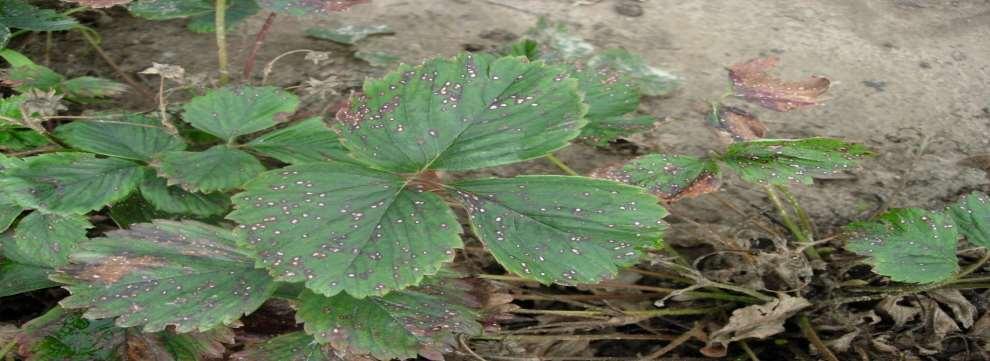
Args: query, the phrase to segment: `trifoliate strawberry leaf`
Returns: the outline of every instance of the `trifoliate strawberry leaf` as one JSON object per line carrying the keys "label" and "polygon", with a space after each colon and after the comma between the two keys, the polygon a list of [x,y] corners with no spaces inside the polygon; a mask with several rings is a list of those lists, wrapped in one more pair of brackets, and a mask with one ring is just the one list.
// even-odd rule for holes
{"label": "trifoliate strawberry leaf", "polygon": [[247,247],[255,252],[259,261],[279,280],[291,282],[305,281],[308,288],[330,297],[344,290],[356,297],[383,294],[419,283],[423,276],[436,273],[443,263],[453,260],[453,249],[462,246],[459,223],[452,212],[438,196],[407,185],[407,181],[401,177],[361,166],[338,162],[299,164],[267,172],[245,185],[245,191],[234,196],[235,211],[227,217],[237,222],[246,234]]}
{"label": "trifoliate strawberry leaf", "polygon": [[985,194],[977,192],[973,192],[954,204],[948,207],[948,211],[959,228],[959,232],[964,236],[972,243],[979,246],[990,248],[990,198]]}
{"label": "trifoliate strawberry leaf", "polygon": [[610,67],[629,76],[638,87],[642,94],[650,96],[663,96],[671,93],[678,85],[679,81],[676,76],[666,71],[649,66],[643,58],[624,49],[609,49],[592,57],[588,62],[591,67]]}
{"label": "trifoliate strawberry leaf", "polygon": [[585,108],[577,91],[577,81],[567,78],[565,69],[534,63],[528,63],[519,58],[497,58],[488,54],[463,54],[451,59],[435,59],[416,67],[404,65],[380,80],[366,82],[363,95],[353,99],[350,108],[338,113],[342,141],[356,159],[386,169],[399,172],[414,172],[427,169],[468,170],[516,162],[540,157],[565,146],[580,133]]}
{"label": "trifoliate strawberry leaf", "polygon": [[786,140],[772,139],[751,141],[732,144],[721,159],[745,181],[764,184],[783,184],[796,183],[811,184],[814,177],[831,175],[855,167],[858,161],[872,154],[864,146],[828,138],[806,138],[808,139]]}
{"label": "trifoliate strawberry leaf", "polygon": [[473,335],[481,334],[482,328],[475,319],[477,315],[474,311],[453,299],[447,297],[420,292],[414,289],[392,292],[384,296],[358,299],[344,293],[329,298],[306,290],[300,297],[300,304],[296,314],[297,320],[303,322],[305,331],[322,343],[328,343],[336,349],[349,354],[369,355],[377,359],[414,359],[418,354],[432,360],[442,360],[444,352],[452,352],[458,334]]}
{"label": "trifoliate strawberry leaf", "polygon": [[[252,0],[229,0],[226,12],[225,27],[228,32],[232,30],[242,23],[247,19],[256,14],[261,10],[256,1]],[[207,13],[190,17],[187,27],[190,31],[200,33],[210,33],[215,32],[215,12],[211,6],[211,10]]]}
{"label": "trifoliate strawberry leaf", "polygon": [[266,9],[274,12],[297,16],[303,16],[316,14],[321,15],[325,15],[334,12],[338,12],[346,10],[353,6],[369,2],[371,0],[258,0],[259,4]]}
{"label": "trifoliate strawberry leaf", "polygon": [[74,148],[93,153],[147,162],[163,152],[184,150],[186,145],[182,139],[168,133],[156,118],[135,114],[123,116],[101,116],[95,119],[70,123],[56,128],[55,136]]}
{"label": "trifoliate strawberry leaf", "polygon": [[714,161],[687,156],[656,154],[644,155],[628,162],[596,171],[593,176],[599,178],[611,179],[645,188],[667,202],[673,202],[686,197],[693,197],[703,194],[717,191],[720,184],[718,166]]}
{"label": "trifoliate strawberry leaf", "polygon": [[49,276],[54,270],[50,268],[23,264],[8,260],[0,260],[0,297],[4,297],[46,288],[58,286],[54,281],[49,280]]}
{"label": "trifoliate strawberry leaf", "polygon": [[80,243],[86,241],[87,230],[93,227],[85,217],[80,215],[67,215],[47,214],[39,212],[32,212],[23,218],[16,227],[12,235],[2,239],[4,257],[18,263],[51,268],[55,268],[66,264],[70,255]]}
{"label": "trifoliate strawberry leaf", "polygon": [[187,191],[208,193],[235,189],[265,170],[264,166],[255,158],[246,152],[222,145],[218,145],[201,152],[177,151],[162,154],[156,164],[160,174],[167,179],[169,185],[178,185]]}
{"label": "trifoliate strawberry leaf", "polygon": [[769,109],[783,112],[787,111],[815,106],[819,104],[819,97],[825,93],[830,87],[830,80],[823,77],[813,76],[803,81],[786,81],[773,77],[768,73],[780,62],[778,57],[770,57],[753,59],[745,62],[733,65],[729,69],[729,77],[732,83],[734,95]]}
{"label": "trifoliate strawberry leaf", "polygon": [[226,212],[230,205],[229,197],[221,193],[215,193],[205,194],[197,192],[189,192],[178,186],[168,186],[165,179],[148,174],[140,185],[141,195],[158,210],[175,214],[188,214],[203,217],[222,214]]}
{"label": "trifoliate strawberry leaf", "polygon": [[299,123],[264,135],[251,141],[247,145],[252,149],[262,154],[290,164],[336,160],[344,160],[349,159],[347,150],[341,145],[338,135],[330,129],[326,125],[320,118],[310,118]]}
{"label": "trifoliate strawberry leaf", "polygon": [[958,262],[956,256],[958,234],[951,218],[945,214],[918,209],[894,209],[872,222],[856,223],[849,227],[855,233],[846,245],[847,249],[860,255],[869,257],[867,262],[873,266],[873,271],[899,282],[920,283],[929,283],[941,281],[950,278],[958,269]]}
{"label": "trifoliate strawberry leaf", "polygon": [[303,332],[292,332],[268,340],[260,344],[246,347],[243,351],[231,355],[231,360],[238,361],[342,361],[329,345],[321,345],[311,336]]}
{"label": "trifoliate strawberry leaf", "polygon": [[276,117],[288,115],[295,111],[299,103],[299,98],[292,94],[275,87],[257,87],[243,86],[241,87],[230,87],[213,90],[205,95],[193,98],[184,107],[184,120],[196,128],[228,141],[239,136],[259,131],[274,126],[277,121]]}
{"label": "trifoliate strawberry leaf", "polygon": [[0,0],[0,24],[10,28],[21,29],[32,31],[55,31],[68,30],[77,26],[78,22],[74,19],[68,16],[60,14],[53,10],[49,9],[42,9],[34,6],[25,1],[19,0]]}
{"label": "trifoliate strawberry leaf", "polygon": [[338,43],[348,45],[352,45],[372,35],[391,34],[395,32],[387,25],[372,25],[368,26],[346,25],[335,29],[321,28],[311,28],[306,30],[306,35],[314,38],[332,41]]}
{"label": "trifoliate strawberry leaf", "polygon": [[456,194],[467,209],[474,232],[504,268],[521,276],[547,283],[572,284],[597,282],[615,275],[620,267],[632,264],[640,259],[643,249],[659,247],[665,225],[662,219],[667,214],[654,197],[638,188],[614,182],[580,177],[546,176],[523,176],[509,179],[491,179],[467,181],[455,184]]}
{"label": "trifoliate strawberry leaf", "polygon": [[142,178],[144,170],[141,166],[131,161],[114,158],[97,158],[90,154],[80,153],[53,153],[26,158],[24,164],[7,170],[0,177],[0,188],[18,204],[24,207],[65,214],[73,213],[80,214],[99,209],[108,204],[124,198],[134,190]]}
{"label": "trifoliate strawberry leaf", "polygon": [[127,89],[126,85],[110,80],[96,77],[84,76],[63,81],[60,85],[59,90],[64,93],[68,99],[85,102],[91,101],[98,98],[112,97],[124,93]]}
{"label": "trifoliate strawberry leaf", "polygon": [[255,269],[253,260],[236,248],[234,233],[228,230],[192,221],[158,221],[153,224],[137,224],[128,229],[109,232],[106,237],[93,239],[81,245],[80,250],[72,255],[73,263],[61,269],[54,279],[65,284],[71,295],[59,303],[65,308],[88,308],[84,317],[92,319],[115,317],[117,326],[126,327],[143,325],[144,332],[160,331],[174,325],[177,332],[204,331],[222,324],[229,324],[258,308],[275,290],[275,283],[264,270]]}

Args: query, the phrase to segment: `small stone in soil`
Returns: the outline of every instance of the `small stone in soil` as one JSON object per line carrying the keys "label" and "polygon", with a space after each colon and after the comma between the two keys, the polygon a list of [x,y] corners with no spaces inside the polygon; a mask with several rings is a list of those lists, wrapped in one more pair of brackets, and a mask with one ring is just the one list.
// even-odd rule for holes
{"label": "small stone in soil", "polygon": [[642,6],[636,2],[630,1],[624,1],[615,5],[614,10],[619,14],[624,16],[633,17],[638,17],[642,16],[644,12]]}

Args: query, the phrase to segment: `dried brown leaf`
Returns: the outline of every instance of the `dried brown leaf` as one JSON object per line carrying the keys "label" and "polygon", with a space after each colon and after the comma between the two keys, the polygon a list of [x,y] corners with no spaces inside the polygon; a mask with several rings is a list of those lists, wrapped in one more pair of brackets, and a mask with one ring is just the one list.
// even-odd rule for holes
{"label": "dried brown leaf", "polygon": [[805,80],[793,82],[785,81],[772,76],[768,72],[778,64],[779,58],[771,56],[763,58],[759,58],[733,65],[729,69],[729,76],[736,96],[769,109],[783,112],[797,109],[810,107],[819,104],[819,97],[827,91],[830,85],[829,79],[823,77],[813,76]]}
{"label": "dried brown leaf", "polygon": [[[715,352],[721,349],[725,349],[728,344],[735,341],[751,338],[763,339],[784,331],[784,324],[787,319],[804,309],[811,306],[810,302],[804,298],[788,296],[782,293],[779,298],[764,304],[749,306],[734,310],[728,324],[711,334],[709,342],[705,349],[710,352]],[[702,350],[708,356],[712,356]]]}
{"label": "dried brown leaf", "polygon": [[851,331],[836,339],[825,341],[826,346],[827,346],[832,350],[841,353],[847,352],[850,348],[852,343],[860,333],[860,329],[856,329]]}
{"label": "dried brown leaf", "polygon": [[899,328],[905,325],[909,321],[918,316],[921,312],[918,307],[913,305],[909,306],[904,306],[897,303],[901,300],[901,297],[889,297],[882,300],[877,306],[877,310],[882,314],[891,318],[895,324],[895,328]]}
{"label": "dried brown leaf", "polygon": [[975,306],[961,294],[960,290],[946,289],[933,290],[929,292],[928,295],[938,302],[947,306],[952,312],[955,318],[964,329],[969,329],[975,322],[977,310]]}
{"label": "dried brown leaf", "polygon": [[768,129],[766,125],[751,113],[743,109],[719,104],[712,107],[708,115],[708,124],[725,143],[730,143],[760,139],[765,137]]}

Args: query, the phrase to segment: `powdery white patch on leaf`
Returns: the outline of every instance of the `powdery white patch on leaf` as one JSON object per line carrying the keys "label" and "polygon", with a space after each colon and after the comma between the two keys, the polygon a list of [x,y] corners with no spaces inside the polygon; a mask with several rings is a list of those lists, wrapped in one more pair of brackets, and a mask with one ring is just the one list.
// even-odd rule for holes
{"label": "powdery white patch on leaf", "polygon": [[71,295],[59,303],[69,309],[86,308],[85,317],[91,319],[116,317],[116,325],[123,327],[143,326],[144,332],[157,332],[174,325],[177,332],[204,331],[223,324],[231,324],[243,315],[255,311],[274,291],[277,285],[264,270],[254,269],[254,260],[237,248],[234,234],[228,230],[192,221],[157,221],[152,224],[136,224],[129,229],[109,232],[105,237],[93,239],[81,245],[80,251],[72,255],[72,263],[60,269],[54,279],[65,284]]}
{"label": "powdery white patch on leaf", "polygon": [[[238,361],[345,361],[336,355],[334,350],[328,345],[323,345],[319,343],[311,336],[303,332],[293,332],[278,336],[256,345],[249,345],[244,350],[231,355],[231,360]],[[347,361],[372,361],[355,355],[348,355]]]}
{"label": "powdery white patch on leaf", "polygon": [[58,286],[58,283],[51,281],[48,277],[54,270],[50,268],[19,263],[8,260],[0,260],[0,297],[5,297],[35,290]]}
{"label": "powdery white patch on leaf", "polygon": [[656,154],[649,154],[618,165],[597,170],[591,176],[614,180],[645,188],[666,202],[673,202],[683,198],[692,197],[717,191],[720,185],[718,164],[711,160],[687,156]]}
{"label": "powdery white patch on leaf", "polygon": [[157,119],[135,114],[123,116],[106,116],[86,121],[79,121],[56,127],[55,136],[74,148],[93,153],[147,162],[163,152],[183,150],[187,147],[185,142],[180,138],[170,134],[162,127]]}
{"label": "powdery white patch on leaf", "polygon": [[370,2],[370,0],[259,0],[258,3],[264,8],[274,12],[283,13],[295,16],[301,16],[317,14],[318,15],[326,15],[330,13],[344,11],[353,6]]}
{"label": "powdery white patch on leaf", "polygon": [[978,192],[974,192],[946,208],[959,228],[959,232],[968,240],[975,245],[990,248],[990,198],[985,194]]}
{"label": "powdery white patch on leaf", "polygon": [[73,252],[79,244],[87,240],[87,230],[94,227],[89,223],[86,217],[78,215],[69,215],[47,214],[39,212],[32,212],[19,221],[12,235],[3,238],[0,242],[3,246],[4,257],[18,263],[51,268],[55,268],[64,265],[68,262],[69,254]]}
{"label": "powdery white patch on leaf", "polygon": [[454,185],[456,194],[467,210],[474,232],[504,268],[516,274],[545,283],[567,284],[594,283],[614,276],[620,267],[634,264],[641,258],[643,249],[659,247],[665,224],[662,219],[667,213],[654,197],[645,193],[642,189],[610,181],[579,177],[549,176],[522,176],[508,179],[489,179],[460,182]]}
{"label": "powdery white patch on leaf", "polygon": [[290,164],[336,160],[344,160],[349,159],[347,150],[341,145],[338,135],[334,132],[319,118],[313,117],[288,127],[271,132],[255,139],[246,145],[262,154]]}
{"label": "powdery white patch on leaf", "polygon": [[784,325],[785,321],[802,310],[813,305],[807,300],[800,297],[793,297],[781,293],[779,297],[765,304],[748,306],[733,311],[728,324],[710,335],[707,346],[700,351],[708,357],[724,357],[729,343],[750,338],[763,339],[785,331]]}
{"label": "powdery white patch on leaf", "polygon": [[650,96],[666,96],[675,90],[679,84],[679,78],[671,73],[648,65],[643,58],[624,49],[609,49],[588,59],[589,65],[596,67],[604,66],[613,68],[625,74],[631,78],[642,94]]}
{"label": "powdery white patch on leaf", "polygon": [[208,193],[235,189],[265,170],[264,166],[254,157],[243,151],[222,145],[218,145],[201,152],[175,151],[162,154],[155,163],[161,175],[167,179],[169,185],[178,185],[187,191]]}
{"label": "powdery white patch on leaf", "polygon": [[542,59],[550,61],[568,61],[586,57],[594,53],[595,47],[584,39],[579,36],[569,33],[566,25],[562,23],[555,24],[546,18],[542,16],[535,26],[526,32],[527,37],[532,39],[534,43],[540,46],[539,53]]}
{"label": "powdery white patch on leaf", "polygon": [[435,274],[443,263],[451,261],[454,256],[453,250],[462,246],[459,222],[440,197],[410,185],[401,177],[361,166],[338,162],[295,165],[267,172],[245,185],[245,191],[234,196],[235,211],[227,217],[239,223],[240,230],[246,233],[246,247],[256,253],[260,265],[266,267],[278,280],[292,282],[306,281],[306,287],[330,297],[344,290],[358,298],[373,295],[381,295],[416,284],[426,275]]}
{"label": "powdery white patch on leaf", "polygon": [[184,120],[196,128],[225,140],[266,129],[275,125],[279,117],[293,113],[299,105],[299,99],[294,95],[275,87],[244,87],[230,87],[213,90],[205,95],[193,98],[184,107]]}
{"label": "powdery white patch on leaf", "polygon": [[168,186],[165,179],[148,174],[139,187],[142,196],[157,209],[161,211],[176,214],[186,214],[203,217],[224,214],[230,206],[230,201],[228,196],[221,193],[211,193],[207,194],[196,192],[189,192],[178,186]]}
{"label": "powdery white patch on leaf", "polygon": [[71,29],[79,25],[77,21],[71,17],[66,15],[60,14],[54,10],[38,8],[26,1],[18,0],[5,0],[0,3],[0,24],[10,28],[27,30],[32,31],[59,31]]}
{"label": "powdery white patch on leaf", "polygon": [[567,78],[565,69],[527,62],[517,58],[497,58],[488,54],[462,54],[450,59],[434,59],[415,67],[403,65],[380,80],[366,82],[363,95],[352,99],[350,107],[338,115],[342,143],[350,150],[355,158],[372,165],[396,172],[415,172],[427,169],[466,170],[506,164],[540,157],[565,146],[578,135],[586,122],[583,118],[585,108],[577,91],[577,81]]}
{"label": "powdery white patch on leaf", "polygon": [[858,162],[871,154],[864,146],[836,139],[824,138],[806,138],[808,139],[786,140],[776,139],[756,140],[731,144],[721,159],[746,181],[763,184],[788,184],[792,183],[811,184],[814,178],[838,173],[856,166]]}
{"label": "powdery white patch on leaf", "polygon": [[54,153],[27,158],[23,165],[7,170],[0,177],[0,188],[18,204],[24,207],[65,214],[83,214],[124,198],[134,190],[142,179],[143,171],[141,166],[131,161],[114,158],[97,158],[90,154],[78,153]]}
{"label": "powdery white patch on leaf", "polygon": [[766,125],[751,113],[743,109],[735,107],[718,104],[713,106],[712,111],[708,114],[707,123],[725,143],[729,144],[737,142],[755,140],[765,137],[768,130]]}
{"label": "powdery white patch on leaf", "polygon": [[880,216],[876,221],[856,223],[849,227],[853,234],[846,244],[847,249],[860,255],[868,257],[867,262],[873,266],[873,271],[899,282],[918,283],[930,283],[944,280],[952,276],[958,269],[956,253],[958,237],[957,228],[950,217],[942,213],[910,208],[893,210]]}
{"label": "powdery white patch on leaf", "polygon": [[327,40],[342,44],[352,45],[372,35],[377,35],[392,34],[395,32],[387,25],[371,25],[367,26],[351,25],[346,25],[335,29],[319,28],[310,28],[305,31],[308,36],[320,39]]}
{"label": "powdery white patch on leaf", "polygon": [[779,63],[779,58],[771,56],[772,57],[759,58],[733,65],[728,69],[731,82],[736,96],[769,109],[783,112],[787,111],[815,106],[819,104],[819,97],[827,91],[830,85],[829,79],[823,77],[813,76],[808,79],[794,82],[786,81],[774,77],[768,73]]}

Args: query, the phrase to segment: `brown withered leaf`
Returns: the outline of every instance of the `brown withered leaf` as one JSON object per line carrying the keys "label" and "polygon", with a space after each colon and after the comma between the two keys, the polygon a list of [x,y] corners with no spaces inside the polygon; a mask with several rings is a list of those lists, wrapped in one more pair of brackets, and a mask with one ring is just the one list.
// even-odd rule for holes
{"label": "brown withered leaf", "polygon": [[969,329],[975,323],[977,310],[975,306],[961,294],[960,290],[943,289],[930,291],[929,290],[928,295],[938,302],[948,307],[952,312],[959,324],[965,329]]}
{"label": "brown withered leaf", "polygon": [[797,109],[810,107],[819,104],[819,97],[827,91],[830,85],[830,80],[823,77],[813,76],[805,80],[793,82],[785,81],[772,76],[767,72],[777,65],[779,58],[771,56],[732,65],[729,69],[729,76],[736,96],[769,109],[783,112]]}
{"label": "brown withered leaf", "polygon": [[884,299],[877,305],[877,309],[880,313],[889,317],[895,322],[895,328],[899,328],[905,325],[909,321],[918,316],[921,312],[916,305],[906,306],[901,305],[898,303],[903,297],[889,297]]}
{"label": "brown withered leaf", "polygon": [[800,297],[794,297],[784,294],[780,294],[779,298],[764,304],[749,306],[734,310],[727,325],[712,333],[706,347],[700,351],[708,357],[722,357],[716,355],[724,355],[729,343],[740,340],[751,338],[763,339],[784,331],[784,324],[791,316],[812,305],[809,301]]}
{"label": "brown withered leaf", "polygon": [[764,138],[767,132],[767,126],[754,115],[746,110],[735,107],[718,104],[713,106],[708,115],[707,123],[725,143],[731,143],[759,139]]}
{"label": "brown withered leaf", "polygon": [[112,7],[118,5],[122,5],[127,4],[131,2],[131,0],[72,0],[72,2],[76,3],[82,6],[93,8],[107,8]]}

